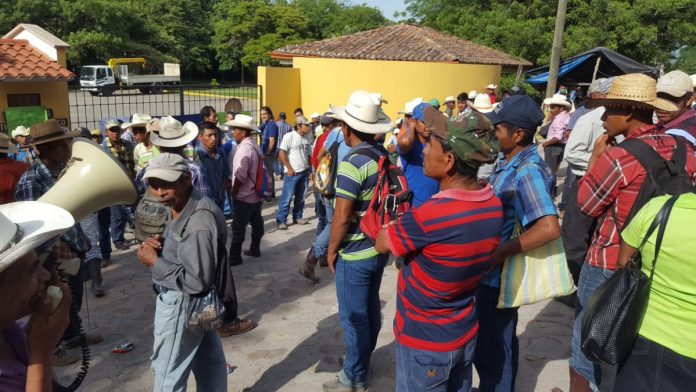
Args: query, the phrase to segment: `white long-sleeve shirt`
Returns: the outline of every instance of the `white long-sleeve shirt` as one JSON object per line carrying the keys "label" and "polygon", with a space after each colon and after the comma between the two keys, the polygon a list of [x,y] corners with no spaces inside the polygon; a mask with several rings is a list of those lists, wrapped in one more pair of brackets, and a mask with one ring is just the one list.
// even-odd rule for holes
{"label": "white long-sleeve shirt", "polygon": [[564,151],[564,159],[568,162],[570,170],[575,174],[579,176],[584,176],[591,156],[594,148],[594,144],[597,138],[604,133],[602,116],[605,111],[604,107],[600,107],[583,114],[577,121],[571,132]]}

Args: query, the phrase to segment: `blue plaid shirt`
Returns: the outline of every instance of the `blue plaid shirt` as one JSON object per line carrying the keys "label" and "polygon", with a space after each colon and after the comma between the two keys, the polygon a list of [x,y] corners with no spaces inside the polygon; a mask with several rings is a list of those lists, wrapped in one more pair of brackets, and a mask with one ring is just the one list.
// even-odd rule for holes
{"label": "blue plaid shirt", "polygon": [[[36,201],[51,188],[55,184],[57,179],[42,162],[39,158],[36,158],[33,163],[20,179],[16,187],[15,195],[16,201]],[[78,254],[82,257],[86,251],[90,248],[89,242],[83,232],[79,223],[78,222],[61,237],[61,240],[69,245],[72,251]]]}
{"label": "blue plaid shirt", "polygon": [[[539,218],[550,215],[558,215],[551,193],[553,182],[552,173],[544,161],[539,155],[535,144],[515,155],[508,163],[503,157],[498,161],[494,174],[490,177],[490,182],[496,195],[502,200],[504,219],[501,237],[501,245],[511,238],[516,221],[519,220],[524,228],[528,229]],[[501,266],[496,269],[488,272],[481,282],[493,287],[500,287]]]}

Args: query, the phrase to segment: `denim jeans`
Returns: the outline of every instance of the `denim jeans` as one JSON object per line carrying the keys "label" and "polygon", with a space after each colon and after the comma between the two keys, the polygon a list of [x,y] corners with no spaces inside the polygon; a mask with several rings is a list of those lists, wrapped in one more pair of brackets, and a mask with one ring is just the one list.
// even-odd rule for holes
{"label": "denim jeans", "polygon": [[566,169],[566,173],[563,186],[562,191],[561,201],[559,202],[558,207],[559,211],[565,211],[567,204],[568,206],[569,195],[569,191],[572,181],[575,181],[577,183],[578,179],[576,174],[573,173],[569,166]]}
{"label": "denim jeans", "polygon": [[154,392],[185,391],[189,374],[193,371],[198,391],[227,392],[227,374],[226,361],[219,335],[215,330],[206,332],[202,334],[191,331],[186,326],[188,296],[176,291],[171,290],[157,296],[154,324],[154,341],[151,367],[155,373],[154,386]]}
{"label": "denim jeans", "polygon": [[102,253],[99,244],[100,232],[98,218],[98,213],[92,213],[82,220],[80,223],[82,230],[90,243],[90,247],[87,251],[85,257],[85,261],[89,262],[102,259]]}
{"label": "denim jeans", "polygon": [[276,218],[276,223],[285,223],[288,216],[291,202],[294,196],[294,205],[292,213],[293,222],[302,218],[303,211],[305,203],[304,200],[304,194],[309,172],[310,171],[307,170],[297,173],[293,176],[285,175],[283,183],[283,187]]}
{"label": "denim jeans", "polygon": [[681,355],[664,346],[643,337],[639,336],[630,354],[621,367],[617,376],[614,390],[619,391],[654,392],[674,392],[694,390],[696,383],[696,359]]}
{"label": "denim jeans", "polygon": [[557,178],[556,178],[559,167],[562,160],[565,144],[556,144],[544,148],[544,159],[546,163],[550,169],[552,173],[553,183],[552,195],[554,198],[557,194],[556,183],[557,185]]}
{"label": "denim jeans", "polygon": [[110,214],[110,218],[111,238],[114,243],[124,242],[124,232],[128,217],[127,213],[124,207],[119,205],[109,206]]}
{"label": "denim jeans", "polygon": [[581,268],[579,283],[577,289],[577,294],[576,311],[571,344],[571,357],[569,361],[569,366],[586,379],[590,384],[592,390],[597,392],[601,381],[601,369],[599,364],[591,361],[582,353],[581,346],[581,334],[582,322],[585,307],[587,306],[592,295],[596,289],[613,275],[614,271],[592,266],[586,263]]}
{"label": "denim jeans", "polygon": [[410,348],[397,343],[397,361],[396,392],[418,392],[422,391],[445,392],[470,392],[472,385],[472,362],[476,343],[474,339],[466,345],[455,350],[447,352],[437,352],[421,350]]}
{"label": "denim jeans", "polygon": [[267,173],[268,181],[268,188],[266,191],[267,195],[274,197],[276,196],[274,172],[274,168],[277,160],[277,154],[275,153],[264,157],[264,165]]}
{"label": "denim jeans", "polygon": [[479,329],[477,337],[474,359],[474,364],[480,377],[479,392],[486,392],[492,391],[501,392],[509,392],[514,391],[515,382],[518,366],[519,343],[516,334],[516,328],[518,320],[518,308],[497,309],[497,305],[500,289],[480,283],[476,292],[476,310],[479,321]]}
{"label": "denim jeans", "polygon": [[326,218],[326,208],[324,204],[323,198],[318,191],[314,190],[315,206],[315,213],[318,219],[318,222],[316,232],[317,236],[322,232],[327,223]]}
{"label": "denim jeans", "polygon": [[327,252],[330,235],[330,231],[334,210],[333,199],[322,196],[322,202],[325,208],[326,216],[326,224],[321,232],[317,236],[312,246],[314,250],[314,254],[319,257],[323,255]]}
{"label": "denim jeans", "polygon": [[345,355],[343,367],[338,379],[344,384],[356,387],[364,387],[365,380],[369,367],[370,357],[376,345],[379,332],[381,328],[381,307],[379,293],[383,273],[388,257],[387,255],[381,255],[361,261],[345,261],[339,256],[336,266],[336,275],[335,280],[339,310],[339,316],[344,335]]}

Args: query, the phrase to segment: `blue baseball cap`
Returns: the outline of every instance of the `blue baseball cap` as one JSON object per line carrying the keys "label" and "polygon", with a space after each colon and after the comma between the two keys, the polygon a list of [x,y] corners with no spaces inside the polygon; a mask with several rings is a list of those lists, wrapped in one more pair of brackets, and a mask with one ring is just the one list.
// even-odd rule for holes
{"label": "blue baseball cap", "polygon": [[425,116],[424,112],[426,108],[431,107],[433,107],[428,103],[421,103],[415,107],[412,112],[412,118],[419,121],[424,122],[425,120]]}
{"label": "blue baseball cap", "polygon": [[539,124],[543,121],[544,115],[538,104],[533,101],[529,96],[523,95],[517,95],[508,97],[498,104],[492,112],[486,114],[493,124],[496,125],[505,122],[524,129],[531,130],[535,130]]}

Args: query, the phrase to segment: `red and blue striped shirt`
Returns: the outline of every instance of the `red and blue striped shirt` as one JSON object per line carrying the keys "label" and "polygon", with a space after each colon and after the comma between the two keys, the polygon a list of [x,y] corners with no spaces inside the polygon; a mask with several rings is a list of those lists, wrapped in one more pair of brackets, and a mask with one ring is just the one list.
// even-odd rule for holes
{"label": "red and blue striped shirt", "polygon": [[455,189],[444,191],[435,195],[421,206],[406,213],[388,229],[388,241],[391,254],[405,257],[406,261],[400,272],[397,287],[397,310],[394,322],[394,333],[399,344],[416,349],[441,352],[452,351],[463,346],[475,338],[478,328],[478,323],[474,305],[474,296],[477,285],[489,267],[491,254],[498,247],[503,224],[503,212],[501,202],[488,186],[480,191],[470,191]]}

